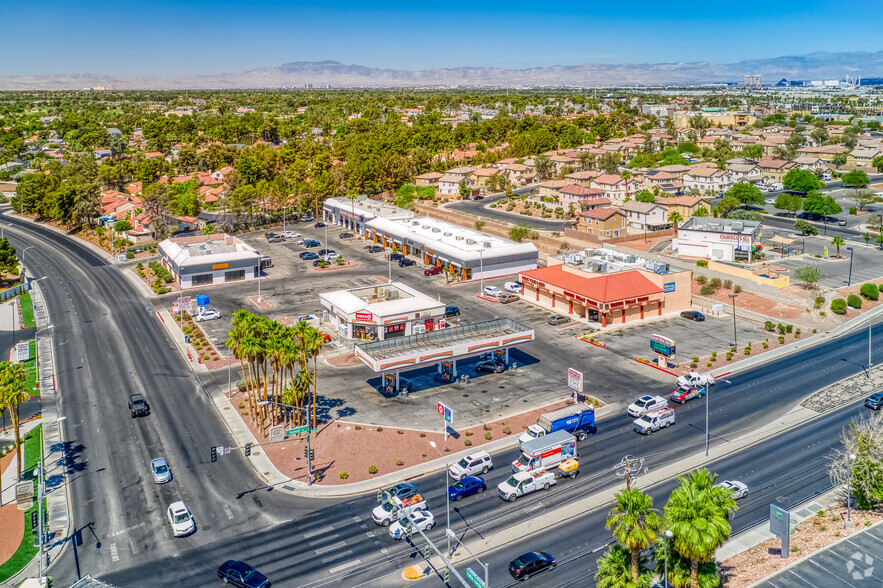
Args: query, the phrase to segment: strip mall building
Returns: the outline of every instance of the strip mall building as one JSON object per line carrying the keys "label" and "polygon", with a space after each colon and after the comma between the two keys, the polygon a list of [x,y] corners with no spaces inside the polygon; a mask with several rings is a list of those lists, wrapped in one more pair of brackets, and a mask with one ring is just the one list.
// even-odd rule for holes
{"label": "strip mall building", "polygon": [[610,260],[600,261],[589,255],[550,256],[547,267],[519,273],[524,299],[564,315],[598,324],[602,327],[638,321],[655,316],[683,311],[691,308],[691,272],[677,269],[671,270],[664,264],[658,264],[629,256],[622,256],[626,261],[620,263]]}

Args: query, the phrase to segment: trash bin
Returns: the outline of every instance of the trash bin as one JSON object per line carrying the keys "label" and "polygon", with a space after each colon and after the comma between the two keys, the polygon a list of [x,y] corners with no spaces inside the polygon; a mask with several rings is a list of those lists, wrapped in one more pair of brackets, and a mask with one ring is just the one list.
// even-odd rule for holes
{"label": "trash bin", "polygon": [[189,343],[190,339],[189,335],[185,335],[185,343]]}

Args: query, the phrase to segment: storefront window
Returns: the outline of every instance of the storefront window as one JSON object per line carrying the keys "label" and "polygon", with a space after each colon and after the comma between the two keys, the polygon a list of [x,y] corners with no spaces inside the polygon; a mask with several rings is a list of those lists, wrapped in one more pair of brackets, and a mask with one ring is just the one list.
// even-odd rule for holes
{"label": "storefront window", "polygon": [[377,327],[373,325],[353,325],[353,339],[366,340],[372,341],[377,339]]}
{"label": "storefront window", "polygon": [[385,327],[384,339],[395,337],[404,336],[406,329],[405,330],[406,324],[404,323],[398,323],[400,324],[389,325]]}

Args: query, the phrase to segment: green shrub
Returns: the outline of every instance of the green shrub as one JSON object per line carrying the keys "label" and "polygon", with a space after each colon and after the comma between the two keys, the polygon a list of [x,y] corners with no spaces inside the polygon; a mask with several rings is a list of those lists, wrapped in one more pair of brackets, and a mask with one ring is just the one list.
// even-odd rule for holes
{"label": "green shrub", "polygon": [[711,279],[710,284],[713,288],[718,289],[722,287],[722,282],[720,278],[716,277],[715,277]]}
{"label": "green shrub", "polygon": [[857,207],[850,207],[849,210],[849,214],[855,216],[857,213]]}
{"label": "green shrub", "polygon": [[404,465],[404,461],[400,458],[395,460],[395,465],[400,466]]}
{"label": "green shrub", "polygon": [[769,344],[767,342],[763,342],[762,345],[764,349],[768,349],[769,348]]}
{"label": "green shrub", "polygon": [[862,302],[861,298],[854,294],[852,294],[847,297],[847,306],[857,309],[861,308]]}
{"label": "green shrub", "polygon": [[782,336],[780,336],[779,338],[778,336],[778,341],[780,344],[784,344],[785,340],[786,339]]}
{"label": "green shrub", "polygon": [[484,436],[486,440],[490,440],[492,439],[492,435],[490,432],[486,432]]}
{"label": "green shrub", "polygon": [[698,367],[698,363],[696,362],[691,362],[690,365],[690,367],[695,369],[696,368]]}
{"label": "green shrub", "polygon": [[465,439],[464,441],[464,445],[466,446],[470,446],[473,444],[471,440],[469,439]]}
{"label": "green shrub", "polygon": [[701,295],[706,296],[711,295],[715,293],[715,289],[712,285],[708,284],[706,284],[701,287],[700,292]]}
{"label": "green shrub", "polygon": [[737,284],[736,284],[733,289],[734,293],[741,293],[743,290],[741,285]]}
{"label": "green shrub", "polygon": [[879,296],[880,291],[878,286],[872,283],[866,283],[861,286],[860,290],[861,296],[867,299],[873,300],[877,300]]}
{"label": "green shrub", "polygon": [[777,327],[779,334],[781,335],[785,334],[785,326],[782,324],[778,324]]}
{"label": "green shrub", "polygon": [[697,362],[699,361],[699,357],[698,356],[694,356],[693,358],[692,356],[692,360],[693,362]]}
{"label": "green shrub", "polygon": [[846,308],[847,304],[846,300],[840,298],[832,300],[830,307],[831,311],[837,314],[846,314]]}
{"label": "green shrub", "polygon": [[378,469],[376,465],[370,465],[368,469],[369,474],[376,474],[378,471]]}
{"label": "green shrub", "polygon": [[726,357],[726,358],[728,361],[732,359],[733,355],[733,353],[731,352],[727,352]]}
{"label": "green shrub", "polygon": [[507,426],[502,429],[502,432],[506,435],[510,435],[511,433],[511,429]]}
{"label": "green shrub", "polygon": [[814,305],[815,309],[819,309],[820,308],[824,305],[825,301],[825,297],[823,296],[817,296],[814,300]]}
{"label": "green shrub", "polygon": [[775,331],[775,324],[771,321],[765,321],[764,325],[766,330],[766,331],[771,332]]}
{"label": "green shrub", "polygon": [[697,283],[701,285],[705,285],[708,281],[707,277],[703,275],[699,275],[695,279]]}
{"label": "green shrub", "polygon": [[749,347],[745,347],[744,351],[744,355],[749,356],[751,352],[751,348]]}
{"label": "green shrub", "polygon": [[789,324],[790,325],[786,325],[786,327],[785,332],[789,334],[792,333],[793,329],[793,325]]}
{"label": "green shrub", "polygon": [[699,267],[707,267],[708,265],[708,261],[706,260],[701,260],[701,259],[696,261],[696,265]]}
{"label": "green shrub", "polygon": [[728,279],[723,281],[723,287],[726,289],[732,289],[733,285],[732,280]]}

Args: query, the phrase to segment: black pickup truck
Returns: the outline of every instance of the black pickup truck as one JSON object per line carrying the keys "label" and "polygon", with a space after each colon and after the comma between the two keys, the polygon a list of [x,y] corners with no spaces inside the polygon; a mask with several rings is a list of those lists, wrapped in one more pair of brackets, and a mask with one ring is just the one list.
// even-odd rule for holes
{"label": "black pickup truck", "polygon": [[142,395],[137,393],[130,395],[128,403],[132,418],[140,416],[147,416],[149,413],[149,408],[146,401]]}

